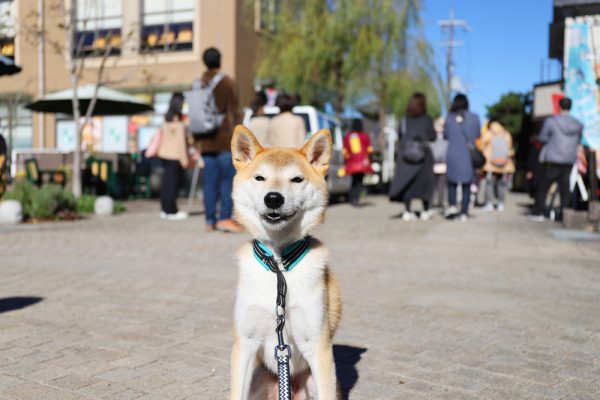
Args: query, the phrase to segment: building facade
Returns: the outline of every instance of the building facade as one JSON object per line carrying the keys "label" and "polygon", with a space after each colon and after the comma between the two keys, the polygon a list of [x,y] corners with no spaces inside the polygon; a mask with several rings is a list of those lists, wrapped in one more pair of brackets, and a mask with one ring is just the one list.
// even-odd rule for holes
{"label": "building facade", "polygon": [[[3,15],[0,27],[0,51],[22,67],[22,72],[16,75],[0,78],[0,127],[5,134],[10,114],[13,147],[54,148],[65,151],[72,145],[68,139],[72,133],[72,123],[67,115],[42,114],[29,112],[21,106],[10,107],[27,99],[35,99],[47,93],[70,88],[70,75],[60,46],[65,44],[68,36],[60,24],[62,15],[56,1],[66,1],[66,8],[72,10],[75,27],[74,43],[78,46],[78,56],[85,58],[81,84],[94,83],[105,51],[110,53],[106,60],[104,78],[106,85],[136,95],[155,106],[155,114],[130,117],[95,118],[93,124],[84,133],[83,142],[90,144],[90,150],[108,151],[103,147],[109,130],[126,130],[128,138],[127,151],[137,151],[151,136],[160,123],[171,93],[189,89],[193,80],[200,77],[204,69],[202,54],[205,48],[215,46],[222,52],[222,70],[235,79],[238,85],[241,105],[248,105],[253,96],[255,55],[260,27],[254,20],[260,17],[261,6],[245,0],[0,0],[0,11]],[[44,40],[34,32],[43,25]]]}

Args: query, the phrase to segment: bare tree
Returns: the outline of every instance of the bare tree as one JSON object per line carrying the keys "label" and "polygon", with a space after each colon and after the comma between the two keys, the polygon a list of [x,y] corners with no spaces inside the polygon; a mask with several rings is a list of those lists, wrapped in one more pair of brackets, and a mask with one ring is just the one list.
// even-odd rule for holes
{"label": "bare tree", "polygon": [[[69,79],[73,93],[72,100],[72,114],[75,126],[75,145],[73,165],[73,184],[72,188],[73,194],[77,197],[81,196],[82,192],[81,166],[82,162],[81,137],[84,129],[91,121],[97,99],[99,88],[107,82],[106,71],[106,66],[110,56],[115,48],[111,35],[104,38],[105,45],[102,51],[94,55],[98,67],[93,69],[86,69],[86,55],[84,49],[85,37],[82,33],[77,40],[77,16],[74,5],[76,1],[72,0],[69,7],[64,0],[54,0],[47,9],[49,14],[44,18],[48,21],[55,21],[56,25],[49,29],[38,24],[38,10],[28,16],[20,26],[20,32],[30,41],[34,43],[44,41],[46,46],[50,46],[55,52],[63,55],[69,75]],[[77,89],[83,79],[84,70],[87,76],[92,76],[95,84],[94,91],[86,110],[81,108]],[[133,28],[122,41],[122,47],[133,35]],[[89,21],[84,19],[79,21],[85,28]]]}

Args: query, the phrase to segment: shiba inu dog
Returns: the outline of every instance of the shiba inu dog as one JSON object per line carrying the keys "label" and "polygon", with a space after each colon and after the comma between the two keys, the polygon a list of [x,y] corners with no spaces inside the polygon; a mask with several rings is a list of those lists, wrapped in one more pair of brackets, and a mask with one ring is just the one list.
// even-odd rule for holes
{"label": "shiba inu dog", "polygon": [[232,158],[237,171],[233,188],[234,214],[256,240],[255,245],[247,244],[239,252],[239,279],[234,318],[234,342],[231,359],[231,400],[261,399],[277,399],[277,363],[274,357],[274,349],[278,343],[275,327],[275,300],[278,292],[276,275],[264,265],[256,255],[256,243],[280,262],[290,251],[299,253],[298,247],[303,244],[307,249],[284,273],[287,286],[284,338],[291,348],[290,367],[294,400],[307,399],[334,400],[339,398],[332,347],[332,338],[338,326],[341,314],[341,301],[338,283],[328,266],[328,253],[322,243],[307,235],[323,221],[328,198],[325,179],[331,156],[332,142],[329,130],[322,130],[314,134],[301,149],[283,148],[263,148],[247,128],[239,124],[235,129],[232,141]]}

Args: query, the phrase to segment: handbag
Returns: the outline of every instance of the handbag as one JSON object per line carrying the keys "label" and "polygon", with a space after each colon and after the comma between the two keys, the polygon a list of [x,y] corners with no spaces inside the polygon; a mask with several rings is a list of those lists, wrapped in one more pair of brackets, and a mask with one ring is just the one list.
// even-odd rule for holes
{"label": "handbag", "polygon": [[[401,151],[402,156],[404,160],[409,163],[416,164],[420,163],[424,160],[426,155],[424,145],[422,142],[410,139],[402,144]],[[401,122],[402,132],[405,137],[407,133],[406,124],[406,118],[403,118]]]}
{"label": "handbag", "polygon": [[457,121],[460,127],[463,136],[466,142],[467,148],[471,159],[471,163],[474,169],[479,169],[485,165],[486,159],[482,152],[478,149],[475,146],[469,139],[466,133],[464,126],[464,116],[461,116],[462,118],[460,122]]}

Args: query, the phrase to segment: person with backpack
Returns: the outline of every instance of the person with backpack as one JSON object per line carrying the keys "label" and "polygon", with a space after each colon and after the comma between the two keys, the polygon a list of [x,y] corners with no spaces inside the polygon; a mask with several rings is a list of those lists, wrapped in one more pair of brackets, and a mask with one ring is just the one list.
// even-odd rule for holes
{"label": "person with backpack", "polygon": [[[445,218],[453,218],[458,215],[461,222],[465,222],[468,220],[471,186],[475,179],[474,155],[476,151],[475,142],[480,134],[480,123],[477,115],[468,111],[469,107],[468,98],[463,94],[457,94],[454,99],[444,125],[444,136],[448,141],[447,169],[448,197],[449,206],[445,212]],[[457,207],[457,190],[460,185],[462,195],[460,211]]]}
{"label": "person with backpack", "polygon": [[515,171],[515,166],[512,160],[512,136],[500,123],[496,118],[491,118],[488,124],[488,129],[482,136],[481,140],[483,153],[487,161],[482,169],[485,174],[485,202],[484,211],[494,211],[494,201],[496,201],[496,210],[500,212],[504,210],[504,206],[508,180]]}
{"label": "person with backpack", "polygon": [[[232,157],[230,149],[234,126],[240,121],[237,91],[233,79],[220,72],[221,62],[221,54],[218,49],[212,47],[205,50],[203,54],[203,61],[207,69],[202,76],[200,85],[192,91],[194,95],[188,98],[190,121],[189,127],[194,137],[196,147],[201,151],[203,160],[205,165],[203,175],[203,188],[206,224],[207,231],[219,230],[229,232],[242,232],[244,228],[231,218],[233,206],[231,195],[233,179],[235,172],[232,162]],[[219,214],[217,218],[217,205],[220,201]]]}
{"label": "person with backpack", "polygon": [[427,114],[426,97],[421,93],[414,93],[410,100],[406,112],[406,116],[401,120],[399,132],[400,143],[398,149],[398,160],[396,164],[396,169],[389,193],[390,200],[404,202],[405,210],[402,215],[402,221],[412,221],[418,219],[411,209],[411,203],[413,199],[420,199],[422,203],[422,211],[420,215],[421,220],[429,220],[432,215],[429,209],[435,183],[435,179],[433,169],[434,161],[431,148],[428,144],[436,139],[436,134],[431,117]]}
{"label": "person with backpack", "polygon": [[546,205],[546,199],[549,188],[554,182],[558,183],[560,198],[560,216],[557,220],[561,219],[564,209],[569,206],[570,197],[570,177],[573,166],[577,161],[577,156],[583,132],[583,124],[569,114],[572,104],[571,98],[563,97],[559,102],[560,114],[546,119],[540,132],[539,140],[543,145],[540,152],[540,162],[544,165],[540,185],[536,193],[536,198],[533,213],[528,217],[533,222],[544,222]]}

